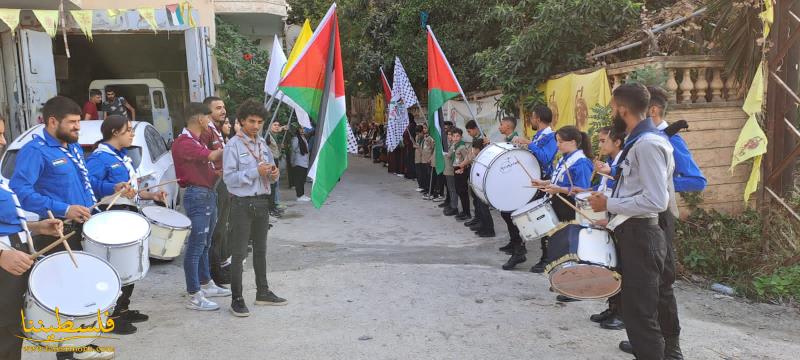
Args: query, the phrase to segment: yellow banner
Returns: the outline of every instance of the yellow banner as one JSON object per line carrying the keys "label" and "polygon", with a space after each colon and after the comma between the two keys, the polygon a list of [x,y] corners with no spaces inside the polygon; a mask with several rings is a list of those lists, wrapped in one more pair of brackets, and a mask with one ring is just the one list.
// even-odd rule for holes
{"label": "yellow banner", "polygon": [[[569,125],[573,125],[584,131],[588,130],[592,107],[598,104],[606,105],[610,102],[611,92],[605,68],[586,74],[578,74],[572,73],[556,79],[549,80],[540,88],[544,93],[546,102],[553,114],[552,128],[556,129]],[[525,130],[527,134],[533,134],[529,120],[530,114],[522,114],[526,124]]]}
{"label": "yellow banner", "polygon": [[157,23],[155,17],[155,9],[151,8],[140,8],[136,10],[140,13],[140,14],[143,19],[148,23],[155,33],[157,32]]}
{"label": "yellow banner", "polygon": [[379,124],[386,124],[386,106],[385,101],[382,94],[375,95],[374,121]]}
{"label": "yellow banner", "polygon": [[19,22],[20,9],[0,9],[0,21],[4,22],[11,30],[12,36],[14,36],[15,30],[18,26]]}
{"label": "yellow banner", "polygon": [[192,9],[191,5],[189,1],[184,1],[180,4],[181,12],[181,13],[184,19],[184,24],[189,26],[193,28],[194,27],[196,27],[196,23],[192,15]]}
{"label": "yellow banner", "polygon": [[41,25],[49,35],[53,38],[56,36],[59,20],[59,14],[58,10],[32,10]]}
{"label": "yellow banner", "polygon": [[82,31],[89,40],[93,41],[92,33],[93,17],[93,10],[71,10],[70,13],[75,21],[79,26]]}

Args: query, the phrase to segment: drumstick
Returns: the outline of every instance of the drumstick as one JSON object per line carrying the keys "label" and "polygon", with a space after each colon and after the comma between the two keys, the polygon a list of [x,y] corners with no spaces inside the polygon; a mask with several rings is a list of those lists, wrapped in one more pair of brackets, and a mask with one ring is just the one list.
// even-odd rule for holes
{"label": "drumstick", "polygon": [[596,224],[595,220],[591,220],[591,218],[585,214],[579,209],[571,203],[560,194],[559,193],[555,193],[556,196],[567,205],[578,213],[589,221],[592,225],[596,225]]}
{"label": "drumstick", "polygon": [[[71,248],[67,241],[63,243],[63,244],[69,255],[76,269],[79,267],[73,253]],[[53,211],[48,210],[48,214],[50,218],[51,219],[55,220],[55,218],[52,212]],[[59,236],[63,238],[63,231],[59,231]]]}
{"label": "drumstick", "polygon": [[39,251],[33,254],[29,255],[30,260],[34,260],[39,256],[43,254],[57,246],[75,234],[75,230],[57,240]]}
{"label": "drumstick", "polygon": [[612,176],[607,174],[601,173],[598,172],[597,175],[599,175],[603,177],[605,177],[611,180],[612,180],[616,179]]}
{"label": "drumstick", "polygon": [[175,180],[171,180],[155,185],[141,189],[139,190],[142,191],[146,191],[153,188],[165,185],[172,183],[178,182],[180,180],[176,179]]}
{"label": "drumstick", "polygon": [[107,210],[111,210],[111,209],[122,194],[122,192],[118,192],[112,199],[106,209]]}
{"label": "drumstick", "polygon": [[536,180],[528,171],[522,163],[518,158],[516,155],[515,158],[517,161],[517,162],[532,182],[535,180]]}

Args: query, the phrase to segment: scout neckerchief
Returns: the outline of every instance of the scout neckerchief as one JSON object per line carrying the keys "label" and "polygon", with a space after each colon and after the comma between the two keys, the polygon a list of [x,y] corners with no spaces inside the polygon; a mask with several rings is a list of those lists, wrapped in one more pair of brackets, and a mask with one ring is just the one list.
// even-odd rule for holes
{"label": "scout neckerchief", "polygon": [[[601,180],[598,189],[598,191],[602,192],[606,190],[608,187],[607,183],[609,179],[605,176],[601,176]],[[614,167],[618,165],[620,159],[622,154],[622,151],[621,151],[617,153],[617,154],[614,158],[609,165],[613,172]]]}
{"label": "scout neckerchief", "polygon": [[[30,231],[28,227],[27,220],[25,213],[21,206],[20,202],[16,194],[8,186],[1,178],[0,181],[0,188],[10,193],[12,196],[13,201],[16,208],[16,212],[22,228],[26,235],[24,238],[20,236],[20,241],[27,244],[31,254],[35,253],[35,249],[31,240],[31,235]],[[14,249],[13,244],[8,243],[8,245]]]}
{"label": "scout neckerchief", "polygon": [[128,171],[129,175],[129,180],[128,180],[136,194],[134,202],[139,203],[138,181],[138,177],[137,173],[132,164],[132,159],[126,155],[122,156],[111,146],[106,143],[101,143],[94,152],[101,153],[99,152],[106,153],[112,155],[115,159],[124,165]]}
{"label": "scout neckerchief", "polygon": [[[253,158],[257,160],[257,168],[263,161],[263,153],[261,149],[261,143],[256,137],[256,146],[257,152],[254,152],[251,148],[249,144],[249,138],[247,137],[240,131],[236,135],[240,138],[242,143]],[[261,181],[263,186],[266,188],[266,184],[263,183],[264,179],[263,177],[259,176],[260,181]]]}
{"label": "scout neckerchief", "polygon": [[461,139],[458,143],[454,144],[454,146],[451,154],[450,155],[450,161],[453,162],[455,161],[456,152],[461,146],[465,144],[466,143],[462,140]]}
{"label": "scout neckerchief", "polygon": [[507,142],[511,142],[513,139],[513,138],[518,136],[518,134],[515,130],[514,132],[505,138],[506,143]]}
{"label": "scout neckerchief", "polygon": [[[85,188],[91,196],[92,202],[97,204],[97,200],[94,193],[89,179],[88,170],[86,169],[82,155],[78,151],[79,146],[73,146],[71,151],[61,146],[57,146],[61,151],[67,155],[67,156],[78,169],[82,178]],[[69,147],[70,144],[66,145]]]}
{"label": "scout neckerchief", "polygon": [[[584,153],[581,149],[579,149],[561,158],[558,163],[555,171],[552,177],[552,183],[556,184],[562,181],[567,172],[571,166],[575,164],[577,161],[586,157]],[[569,185],[573,186],[574,184]]]}
{"label": "scout neckerchief", "polygon": [[550,127],[547,127],[547,128],[537,131],[532,141],[532,143],[536,144],[540,141],[541,141],[544,136],[554,132],[553,131]]}

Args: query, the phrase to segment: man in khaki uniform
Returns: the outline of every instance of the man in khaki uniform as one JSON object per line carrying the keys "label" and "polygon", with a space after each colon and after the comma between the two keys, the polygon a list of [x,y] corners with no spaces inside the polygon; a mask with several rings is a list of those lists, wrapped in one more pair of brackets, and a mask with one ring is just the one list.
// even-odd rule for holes
{"label": "man in khaki uniform", "polygon": [[467,220],[471,218],[471,214],[469,202],[468,182],[470,158],[471,154],[470,147],[462,140],[463,130],[455,127],[451,131],[451,137],[454,144],[451,156],[453,160],[454,172],[454,181],[455,193],[461,202],[462,210],[456,217],[456,220],[463,221]]}

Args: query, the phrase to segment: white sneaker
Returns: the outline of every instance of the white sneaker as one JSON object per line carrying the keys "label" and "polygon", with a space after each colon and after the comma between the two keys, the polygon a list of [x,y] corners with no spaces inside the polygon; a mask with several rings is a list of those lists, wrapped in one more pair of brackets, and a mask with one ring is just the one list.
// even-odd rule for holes
{"label": "white sneaker", "polygon": [[403,177],[404,175],[405,174],[396,173],[395,175],[399,177]]}
{"label": "white sneaker", "polygon": [[114,358],[114,351],[103,351],[98,347],[94,345],[88,345],[86,351],[73,353],[72,359],[85,360],[89,359],[94,360],[108,360]]}
{"label": "white sneaker", "polygon": [[189,301],[186,306],[189,309],[203,311],[213,311],[219,309],[219,305],[216,303],[207,299],[202,290],[190,296]]}
{"label": "white sneaker", "polygon": [[311,200],[312,199],[305,195],[302,196],[295,201],[299,202],[310,202]]}
{"label": "white sneaker", "polygon": [[439,196],[432,199],[435,202],[440,202],[444,201],[445,197],[441,196]]}
{"label": "white sneaker", "polygon": [[425,190],[423,188],[419,188],[419,187],[414,190],[417,192],[421,192]]}
{"label": "white sneaker", "polygon": [[201,286],[201,291],[205,297],[223,297],[231,295],[231,290],[221,287],[216,285],[212,279],[206,284]]}

